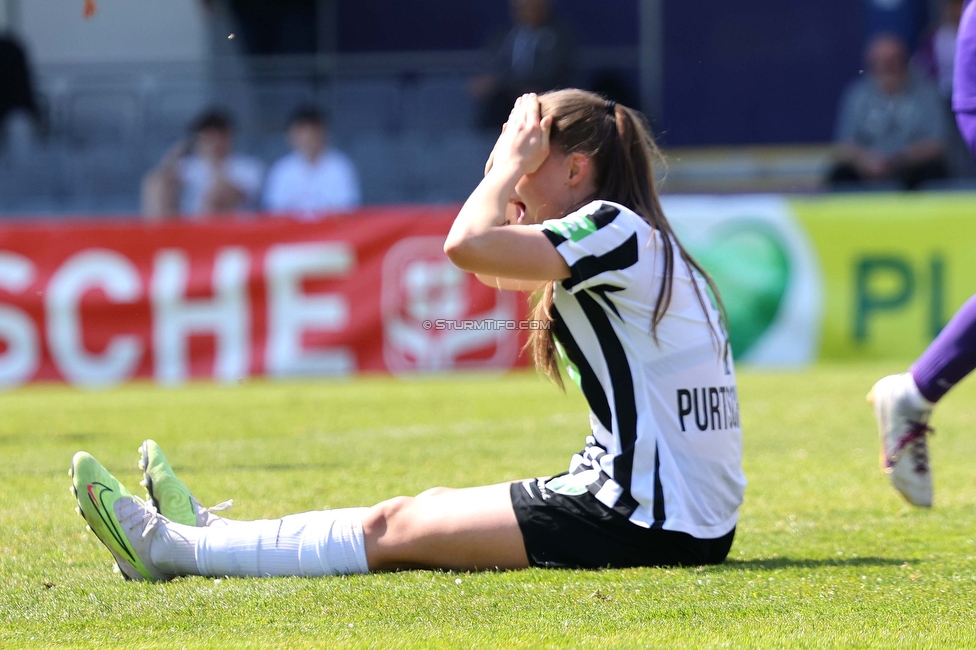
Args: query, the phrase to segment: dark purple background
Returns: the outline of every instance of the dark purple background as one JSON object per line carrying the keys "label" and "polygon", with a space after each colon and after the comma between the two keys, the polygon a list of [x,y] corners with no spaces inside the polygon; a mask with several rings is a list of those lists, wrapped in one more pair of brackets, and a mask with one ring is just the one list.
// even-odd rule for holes
{"label": "dark purple background", "polygon": [[[865,37],[878,31],[893,31],[914,42],[926,22],[926,0],[904,0],[896,10],[881,10],[873,0],[734,0],[666,0],[664,12],[665,32],[663,120],[654,126],[668,145],[703,145],[826,142],[832,135],[837,103],[845,85],[859,74]],[[508,27],[508,2],[504,0],[358,0],[339,2],[339,49],[344,52],[470,49],[480,47],[489,36]],[[574,28],[581,46],[637,45],[639,28],[637,0],[554,0],[560,16]],[[618,72],[636,98],[636,73],[632,70]]]}

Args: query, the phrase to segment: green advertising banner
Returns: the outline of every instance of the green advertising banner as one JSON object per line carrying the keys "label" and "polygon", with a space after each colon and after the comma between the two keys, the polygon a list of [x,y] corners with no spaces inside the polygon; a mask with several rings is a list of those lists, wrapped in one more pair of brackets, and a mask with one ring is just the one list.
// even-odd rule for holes
{"label": "green advertising banner", "polygon": [[817,358],[822,312],[822,280],[816,253],[808,236],[785,198],[774,196],[733,196],[727,197],[669,196],[664,199],[663,206],[676,232],[686,247],[715,280],[728,313],[730,342],[736,359],[761,366],[796,366],[810,363]]}
{"label": "green advertising banner", "polygon": [[962,303],[976,292],[976,195],[969,193],[951,194],[867,194],[791,200],[790,203],[816,249],[823,275],[824,296],[820,359],[859,359],[914,358],[922,351]]}
{"label": "green advertising banner", "polygon": [[817,197],[736,196],[724,197],[681,196],[664,198],[664,208],[683,242],[715,279],[728,309],[732,347],[738,360],[764,366],[797,366],[819,359],[844,360],[914,359],[927,345],[964,301],[976,292],[976,193],[854,194]]}

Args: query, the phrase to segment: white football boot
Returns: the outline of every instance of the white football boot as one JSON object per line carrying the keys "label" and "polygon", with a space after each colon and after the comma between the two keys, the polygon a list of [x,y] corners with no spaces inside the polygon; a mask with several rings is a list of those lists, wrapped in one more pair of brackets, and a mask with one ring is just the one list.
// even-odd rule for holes
{"label": "white football boot", "polygon": [[911,374],[904,373],[885,377],[876,383],[867,396],[868,402],[872,404],[877,422],[881,444],[880,464],[882,469],[898,492],[911,504],[920,507],[931,507],[933,500],[933,486],[926,438],[934,431],[927,425],[933,408],[920,395]]}

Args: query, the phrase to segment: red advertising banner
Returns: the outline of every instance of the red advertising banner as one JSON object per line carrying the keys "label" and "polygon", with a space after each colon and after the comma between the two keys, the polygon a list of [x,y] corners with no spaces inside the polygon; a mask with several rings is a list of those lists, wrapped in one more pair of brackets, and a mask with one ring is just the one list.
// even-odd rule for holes
{"label": "red advertising banner", "polygon": [[450,264],[441,247],[458,208],[450,206],[366,210],[312,222],[273,217],[195,224],[153,224],[105,222],[4,224],[0,229],[0,387],[40,380],[61,380],[84,386],[113,384],[140,377],[171,384],[202,377],[231,382],[259,374],[277,377],[339,375],[368,371],[404,373],[478,369],[506,369],[525,362],[519,355],[527,306],[524,295],[493,290]]}

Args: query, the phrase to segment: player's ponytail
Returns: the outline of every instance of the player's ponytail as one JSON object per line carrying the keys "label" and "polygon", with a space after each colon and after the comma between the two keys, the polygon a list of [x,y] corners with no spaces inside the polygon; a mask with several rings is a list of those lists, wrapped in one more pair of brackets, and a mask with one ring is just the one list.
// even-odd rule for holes
{"label": "player's ponytail", "polygon": [[[655,161],[663,162],[663,158],[642,115],[638,112],[592,93],[576,89],[549,92],[540,97],[543,116],[553,116],[550,144],[565,153],[582,153],[590,159],[596,169],[597,189],[591,200],[603,199],[624,205],[642,217],[661,239],[664,266],[650,328],[656,340],[657,326],[663,318],[671,302],[675,259],[675,250],[689,270],[702,276],[713,294],[723,320],[727,320],[722,302],[713,280],[681,245],[665,216],[658,197],[653,167]],[[531,329],[527,347],[531,348],[535,367],[562,386],[558,368],[556,348],[551,327]],[[532,319],[551,324],[554,284],[549,282],[533,308]],[[695,285],[696,294],[723,355],[727,352],[728,340],[710,320],[705,298]]]}

